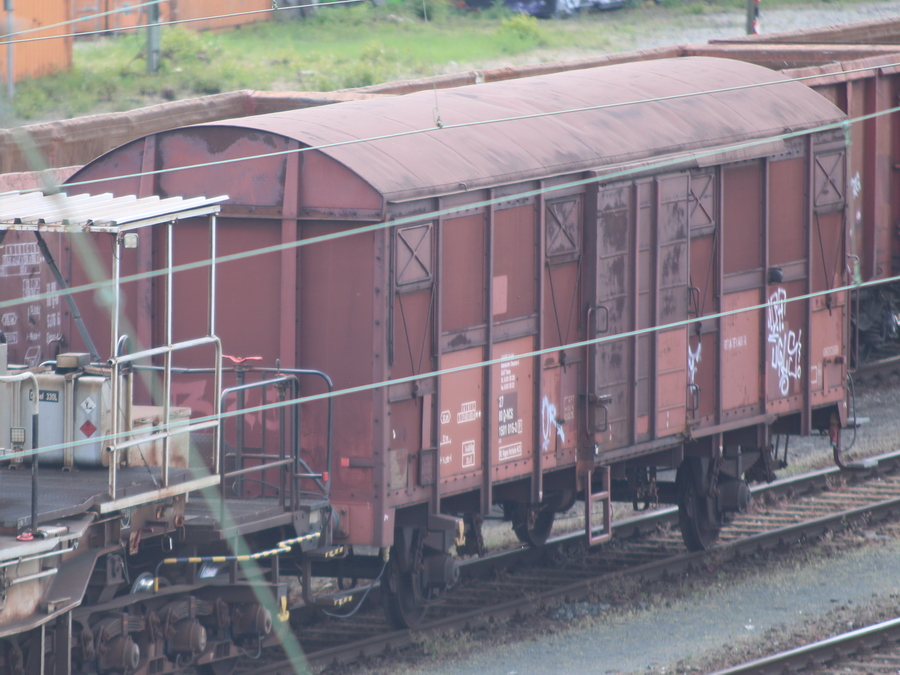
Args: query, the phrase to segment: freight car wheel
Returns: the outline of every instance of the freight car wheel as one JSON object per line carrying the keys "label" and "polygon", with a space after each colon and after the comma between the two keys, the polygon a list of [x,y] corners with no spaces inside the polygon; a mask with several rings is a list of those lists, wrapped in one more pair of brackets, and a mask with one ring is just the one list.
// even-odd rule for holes
{"label": "freight car wheel", "polygon": [[676,483],[679,512],[679,522],[683,540],[689,551],[705,550],[714,544],[718,538],[721,526],[716,517],[714,505],[710,503],[705,477],[704,464],[699,458],[684,458],[678,469],[676,477]]}
{"label": "freight car wheel", "polygon": [[395,534],[395,542],[391,549],[391,556],[385,572],[385,578],[381,585],[383,603],[386,615],[392,626],[399,629],[419,627],[423,622],[429,605],[436,597],[437,589],[426,584],[423,559],[425,534],[422,529],[410,528],[398,528]]}
{"label": "freight car wheel", "polygon": [[382,595],[385,612],[391,625],[396,629],[415,628],[421,626],[424,621],[428,606],[422,594],[420,577],[421,573],[399,571],[394,564],[389,564],[387,573],[388,577],[388,584],[382,584]]}
{"label": "freight car wheel", "polygon": [[516,502],[512,510],[512,523],[513,529],[519,541],[534,547],[539,547],[545,544],[550,535],[555,517],[555,512],[553,508],[545,507],[536,512],[530,514],[527,505]]}

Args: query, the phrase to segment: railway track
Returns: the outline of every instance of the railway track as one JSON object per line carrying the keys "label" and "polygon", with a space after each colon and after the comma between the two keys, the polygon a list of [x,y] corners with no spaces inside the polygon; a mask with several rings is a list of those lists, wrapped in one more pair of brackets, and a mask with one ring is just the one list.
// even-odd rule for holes
{"label": "railway track", "polygon": [[[599,584],[627,578],[648,580],[679,575],[704,565],[713,555],[718,563],[821,536],[824,532],[841,530],[855,523],[869,523],[900,515],[900,451],[873,459],[853,472],[840,473],[836,467],[754,488],[754,507],[722,530],[718,545],[708,552],[686,553],[677,528],[677,510],[671,507],[614,522],[614,541],[587,552],[582,544],[583,532],[555,537],[542,549],[521,548],[465,561],[461,581],[431,613],[430,621],[417,633],[473,627],[496,619],[536,612],[549,605],[586,598]],[[345,619],[326,617],[296,627],[301,646],[311,667],[344,663],[412,645],[415,633],[390,629],[376,600],[377,588],[359,611]],[[287,675],[295,672],[293,664],[272,654],[263,662],[242,663],[239,671],[246,675]]]}
{"label": "railway track", "polygon": [[802,673],[815,673],[819,675],[893,675],[900,671],[900,617],[839,635],[716,672],[711,675],[778,675]]}

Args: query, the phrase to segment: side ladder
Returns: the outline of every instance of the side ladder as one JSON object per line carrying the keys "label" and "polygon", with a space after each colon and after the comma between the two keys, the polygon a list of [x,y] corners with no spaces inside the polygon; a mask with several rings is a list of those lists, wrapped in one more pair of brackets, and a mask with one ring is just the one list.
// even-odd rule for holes
{"label": "side ladder", "polygon": [[[611,540],[612,535],[611,528],[612,517],[611,496],[611,472],[609,466],[602,466],[597,469],[600,479],[602,489],[598,492],[593,492],[592,479],[595,471],[590,470],[584,471],[585,515],[585,528],[588,547]],[[598,502],[602,504],[602,522],[598,524],[596,534],[594,522],[593,505]]]}

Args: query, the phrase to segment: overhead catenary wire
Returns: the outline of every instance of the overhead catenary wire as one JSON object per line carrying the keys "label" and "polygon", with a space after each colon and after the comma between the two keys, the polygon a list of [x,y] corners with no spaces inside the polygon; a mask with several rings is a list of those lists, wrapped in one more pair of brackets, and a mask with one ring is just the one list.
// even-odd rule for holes
{"label": "overhead catenary wire", "polygon": [[[512,356],[506,356],[501,359],[495,359],[465,366],[459,368],[419,374],[409,378],[390,380],[383,382],[373,383],[349,390],[342,390],[336,394],[348,394],[357,391],[365,391],[387,386],[405,381],[412,381],[441,376],[459,370],[487,367],[511,358],[526,358],[535,357],[541,354],[562,349],[575,348],[590,344],[602,342],[602,338],[597,340],[578,343],[572,343],[539,352],[524,353]],[[269,410],[286,405],[298,405],[302,403],[318,400],[324,397],[316,396],[312,397],[304,397],[286,401],[282,404],[277,403],[247,408],[233,413],[243,415]],[[607,337],[609,339],[622,339],[637,334],[659,330],[665,330],[673,326],[672,325],[660,326],[629,334],[625,333]],[[744,308],[727,313],[723,313],[723,315],[745,311],[751,311],[765,307],[770,306],[770,302],[756,307]],[[615,175],[611,174],[594,179],[578,182],[584,184],[596,181],[610,180]],[[628,170],[621,172],[623,176],[638,170],[647,172],[648,166],[637,169]],[[823,128],[835,128],[849,124],[845,120]],[[391,227],[399,224],[395,221],[386,223],[379,223],[378,227]],[[411,222],[421,221],[424,216],[418,215],[411,218]],[[715,319],[718,315],[706,315],[701,320]],[[812,133],[809,129],[792,135],[796,135]],[[830,289],[825,293],[833,293],[842,289]],[[359,232],[359,229],[348,232],[348,236]],[[165,429],[169,429],[169,424],[160,425]],[[220,415],[218,419],[224,419],[229,415]],[[246,563],[254,562],[252,558],[247,558]],[[538,193],[550,192],[550,190],[539,190]],[[789,301],[795,301],[803,298],[793,298]],[[239,562],[244,562],[244,558],[237,558]],[[709,151],[710,155],[716,154],[716,151]],[[741,145],[750,145],[753,143],[746,143]],[[471,209],[471,204],[466,206]]]}
{"label": "overhead catenary wire", "polygon": [[[444,215],[451,215],[459,210],[483,207],[510,199],[510,194],[472,204],[448,208],[432,212],[364,226],[341,232],[251,250],[214,258],[217,264],[277,252],[290,248],[298,248],[353,235],[437,218]],[[680,161],[678,158],[653,165],[627,169],[596,177],[569,182],[561,185],[532,190],[512,196],[519,198],[528,197],[596,182],[604,182],[640,171],[664,168],[669,164]],[[12,300],[0,301],[0,309],[59,296],[63,294],[111,288],[112,280],[103,280],[66,289]],[[125,283],[165,275],[167,270],[155,270],[124,277],[119,282]],[[185,263],[172,268],[173,273],[205,267],[213,263],[211,258],[189,263]],[[843,121],[812,130],[793,132],[779,137],[803,135],[817,131],[850,125],[851,121]],[[710,150],[706,155],[713,155],[728,150],[766,142],[772,139],[762,139],[720,149]],[[900,106],[851,120],[858,121],[880,114],[900,111]],[[889,280],[877,280],[877,284],[885,283]],[[833,289],[825,293],[837,292]]]}
{"label": "overhead catenary wire", "polygon": [[[549,111],[451,124],[442,123],[440,130],[457,129],[591,111],[620,108],[626,106],[677,100],[698,96],[731,92],[822,78],[824,74],[815,74],[780,80],[713,89],[589,106],[585,106],[556,111]],[[433,125],[421,128],[348,140],[234,158],[218,160],[119,175],[116,179],[126,179],[157,175],[276,157],[384,140],[414,136],[420,134],[437,132]],[[844,122],[840,122],[828,127],[814,128],[799,132],[776,135],[763,139],[756,139],[751,143],[764,143],[831,128]],[[900,61],[887,64],[881,64],[845,70],[841,74],[852,74],[896,66],[900,66]],[[898,111],[897,107],[850,119],[851,123],[862,121]],[[109,177],[88,180],[68,182],[66,188],[109,182]],[[0,196],[19,191],[0,192]]]}
{"label": "overhead catenary wire", "polygon": [[[346,230],[216,257],[216,264],[235,261],[249,257],[279,252],[292,248],[298,248],[393,227],[433,220],[465,210],[488,207],[515,198],[527,198],[595,183],[603,183],[638,173],[661,169],[680,164],[685,160],[683,154],[660,161],[643,164],[639,167],[625,168],[596,176],[487,199],[376,223],[356,227]],[[732,151],[837,128],[848,128],[852,124],[875,118],[882,115],[900,112],[900,105],[885,110],[800,131],[794,131],[704,151],[692,151],[691,156],[697,158],[705,158]],[[103,280],[49,293],[37,294],[24,299],[0,301],[0,308],[57,297],[63,294],[110,288],[112,280]],[[205,267],[212,263],[213,259],[207,258],[189,263],[183,263],[172,267],[174,273]],[[126,283],[161,276],[166,273],[161,269],[122,277],[121,282]],[[235,161],[230,159],[190,166],[186,168],[197,168]],[[66,184],[66,187],[109,181],[109,178]],[[116,177],[116,179],[141,176],[160,171],[153,171]],[[278,155],[294,151],[281,151],[272,154]]]}
{"label": "overhead catenary wire", "polygon": [[[828,76],[828,73],[817,73],[806,75],[765,82],[691,92],[590,106],[585,106],[556,111],[549,111],[445,125],[441,119],[436,100],[435,125],[396,133],[352,139],[339,142],[265,153],[243,157],[148,171],[118,176],[120,178],[131,178],[240,162],[331,148],[408,136],[435,131],[435,126],[439,129],[456,129],[505,122],[516,121],[595,110],[610,109],[633,105],[676,100],[692,97],[780,85],[791,82],[802,82],[815,80]],[[900,66],[900,61],[893,61],[889,63],[882,63],[841,70],[843,76]],[[68,183],[67,186],[78,186],[107,181],[107,179],[90,180]],[[338,0],[328,4],[350,4],[357,3],[361,0]],[[143,5],[153,4],[161,0],[151,0]],[[258,11],[273,11],[268,9]],[[222,17],[231,15],[218,15]]]}
{"label": "overhead catenary wire", "polygon": [[[337,395],[359,391],[371,390],[373,389],[407,381],[412,381],[427,378],[435,377],[459,370],[465,370],[475,368],[487,367],[508,359],[512,357],[507,356],[500,359],[495,359],[465,366],[458,368],[426,373],[411,377],[370,384],[365,386],[348,390],[343,390],[333,393]],[[635,335],[671,328],[678,324],[670,324],[665,326],[659,326],[630,333],[624,333],[613,336],[606,336],[597,340],[578,342],[565,345],[561,347],[555,347],[551,349],[517,355],[511,358],[526,358],[538,356],[541,354],[562,349],[576,348],[602,342],[605,339],[620,339]],[[851,288],[859,288],[867,284],[860,284],[836,289],[830,289],[824,292],[795,298],[789,298],[788,303],[813,297],[817,295],[841,292]],[[766,307],[770,306],[770,302],[765,304],[733,311],[716,315],[705,315],[702,320],[714,319],[719,317],[744,311],[749,311],[760,310]],[[244,414],[281,407],[276,403],[238,411],[232,414]],[[306,397],[285,402],[280,405],[294,405],[319,399],[324,397],[314,396],[316,397]],[[580,183],[585,184],[591,182],[601,182],[613,178],[627,175],[627,171],[620,174],[612,174]],[[414,218],[410,219],[410,222],[420,222],[424,219],[428,219],[428,213],[425,216],[419,215]],[[391,227],[403,223],[393,222],[379,224],[380,227]],[[347,232],[345,236],[351,236],[360,232],[359,228]],[[872,115],[872,118],[878,114],[885,114],[891,112],[896,112],[897,108],[888,111],[884,111]],[[544,190],[535,191],[534,194],[541,194],[552,191],[550,189],[542,189]],[[900,277],[896,277],[888,280],[879,280],[878,283],[884,283],[885,281],[896,280]],[[246,252],[246,256],[253,255],[259,255],[262,253]],[[571,111],[561,111],[558,113],[548,113],[551,114],[564,114]],[[484,204],[495,203],[500,200],[490,200]],[[275,249],[283,249],[287,247],[286,245],[280,245]],[[168,430],[169,424],[167,423],[160,426]],[[579,183],[580,182],[568,184],[566,187],[570,187]],[[647,171],[648,167],[641,167],[640,171]],[[803,135],[811,133],[810,129],[803,132]],[[219,419],[224,419],[228,414],[222,414]],[[685,323],[690,323],[702,319],[698,318]],[[243,161],[243,159],[256,159],[254,158],[242,158],[237,161]],[[240,257],[245,257],[245,254],[236,254]],[[833,128],[838,125],[831,125],[827,128]],[[466,208],[473,208],[473,205],[467,205]],[[480,122],[475,124],[483,124],[491,122]],[[72,289],[73,293],[80,289]],[[48,451],[54,449],[47,447]],[[286,154],[284,153],[271,153],[274,154]],[[664,168],[664,163],[659,166]],[[543,115],[532,115],[531,117],[538,116]],[[34,301],[33,297],[28,301]],[[66,444],[70,448],[72,444]],[[819,75],[811,76],[812,77],[819,77]],[[847,124],[845,121],[840,124]],[[457,125],[460,126],[470,126],[468,125]],[[239,557],[242,561],[244,557]],[[771,83],[778,84],[782,82]],[[508,196],[503,199],[509,199]],[[627,105],[630,103],[620,104]],[[183,168],[191,168],[189,167],[180,167]],[[779,137],[771,137],[774,139]],[[755,141],[758,143],[763,141]],[[453,213],[452,209],[449,213]],[[883,65],[878,67],[884,67]]]}
{"label": "overhead catenary wire", "polygon": [[[297,248],[341,237],[437,218],[444,215],[451,215],[459,210],[483,207],[510,199],[510,194],[500,198],[490,199],[467,205],[439,210],[386,222],[354,228],[346,231],[295,242],[288,242],[276,245],[216,258],[217,263],[227,262],[257,255],[280,251],[289,248]],[[811,129],[772,136],[703,152],[693,152],[692,156],[701,157],[768,142],[840,127],[848,128],[851,124],[900,111],[900,106]],[[595,177],[569,182],[560,186],[546,187],[521,193],[513,196],[521,198],[539,195],[554,191],[596,182],[600,183],[626,176],[632,173],[664,168],[673,163],[680,163],[684,158],[675,157],[669,160],[636,168],[625,169]],[[692,92],[669,97],[663,97],[559,111],[555,111],[521,116],[527,118],[610,107],[614,107],[658,100],[664,100],[720,91],[725,91],[745,88],[745,85],[706,92]],[[285,151],[229,160],[223,160],[173,169],[197,168],[235,161],[241,161],[331,146],[317,146],[297,150]],[[38,295],[27,298],[0,302],[1,308],[58,296],[63,292],[58,291]],[[68,289],[65,293],[73,293],[110,286],[112,282],[105,280]],[[173,267],[173,273],[210,265],[211,259],[207,259]],[[123,283],[160,275],[166,273],[158,270],[122,278]],[[515,119],[520,117],[514,117],[455,125],[461,127]],[[398,383],[404,380],[392,380],[387,382],[366,385],[367,389]],[[446,374],[442,371],[410,378],[412,380]],[[899,279],[899,277],[873,281],[866,285],[880,284]],[[784,83],[785,79],[769,83],[760,83],[747,86],[754,87]],[[467,368],[481,367],[491,365],[493,360],[467,366]],[[582,346],[586,343],[573,343],[553,350]],[[423,129],[396,135],[405,135],[435,130],[431,129]],[[351,141],[332,145],[345,145],[351,143],[362,142],[368,139],[355,139]],[[68,187],[97,182],[99,181],[86,181],[66,185]],[[672,326],[648,328],[647,332],[661,330]],[[152,172],[133,174],[137,176],[163,172],[168,170],[161,170]],[[751,311],[768,305],[763,305],[736,311]],[[354,390],[338,390],[334,395],[349,393]],[[621,334],[607,339],[615,339],[626,337],[631,334]],[[793,301],[813,296],[802,296],[788,300]],[[837,292],[841,289],[831,289],[824,294]],[[866,67],[855,70],[868,70],[873,67]],[[704,318],[714,318],[719,315],[709,315]],[[524,354],[518,356],[525,357],[535,354]],[[858,285],[846,288],[858,288]],[[594,342],[604,341],[599,339]]]}
{"label": "overhead catenary wire", "polygon": [[[774,301],[767,301],[739,308],[717,312],[664,324],[583,340],[576,341],[561,345],[500,356],[473,363],[456,366],[315,394],[199,417],[192,419],[195,424],[224,420],[248,414],[331,399],[357,393],[362,393],[400,384],[409,383],[500,364],[512,360],[538,357],[564,350],[588,347],[618,340],[686,327],[705,321],[725,318],[746,312],[763,311],[776,305],[793,303],[900,281],[900,275],[895,275],[887,278],[848,284],[826,290],[807,293]],[[39,449],[21,450],[15,457],[26,457],[36,454],[85,445],[96,444],[99,440],[107,444],[130,436],[134,432],[128,431],[43,447]],[[157,426],[162,432],[178,426],[177,422],[160,422]]]}
{"label": "overhead catenary wire", "polygon": [[[421,222],[452,214],[461,210],[485,207],[511,199],[509,195],[392,220],[358,227],[343,231],[296,241],[283,243],[215,258],[217,264],[309,245],[401,225]],[[717,154],[840,127],[848,128],[853,124],[900,111],[900,105],[881,111],[805,130],[781,134],[705,151],[693,152],[694,157],[711,157]],[[511,197],[524,198],[593,183],[601,183],[635,173],[665,168],[683,161],[682,157],[677,156],[670,159],[569,182],[555,186],[548,186],[522,192]],[[286,154],[294,152],[344,145],[363,141],[355,140],[294,150],[281,151],[248,157],[202,163],[171,169],[164,169],[117,176],[117,179],[142,176],[178,170],[202,168],[221,164]],[[108,288],[112,280],[104,280],[66,289],[13,300],[0,301],[0,308],[57,297],[63,294]],[[174,273],[208,266],[213,260],[203,260],[181,264],[173,268]],[[164,271],[156,270],[128,276],[121,279],[122,283],[130,282],[163,275]],[[104,178],[65,184],[66,188],[109,181]],[[426,129],[383,136],[382,138],[434,130]],[[626,104],[607,104],[611,107]],[[590,109],[608,106],[591,106]],[[479,122],[474,124],[482,124],[491,122]]]}
{"label": "overhead catenary wire", "polygon": [[[524,120],[596,110],[620,108],[625,106],[677,100],[698,96],[723,93],[781,85],[792,82],[805,82],[826,77],[829,73],[816,73],[809,75],[805,75],[777,80],[661,96],[589,106],[584,106],[556,111],[548,111],[451,124],[444,124],[436,107],[435,125],[388,134],[358,138],[327,144],[323,144],[223,160],[214,160],[207,162],[163,169],[159,169],[117,176],[122,179],[162,174],[166,173],[255,160],[363,143],[406,137],[436,131],[435,126],[439,129],[457,129],[499,123]],[[843,76],[900,66],[900,61],[893,61],[889,63],[882,63],[841,70]],[[108,181],[107,178],[96,179],[66,183],[67,186],[79,186]],[[144,4],[151,4],[160,0],[154,0]],[[0,196],[12,192],[0,192]],[[360,0],[346,0],[352,3]]]}

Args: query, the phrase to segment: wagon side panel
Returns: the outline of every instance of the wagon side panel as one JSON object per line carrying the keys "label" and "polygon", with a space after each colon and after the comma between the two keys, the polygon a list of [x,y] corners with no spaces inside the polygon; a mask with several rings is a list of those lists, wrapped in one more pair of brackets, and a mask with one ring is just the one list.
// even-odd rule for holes
{"label": "wagon side panel", "polygon": [[[365,233],[314,244],[301,249],[299,268],[300,285],[298,338],[300,367],[316,368],[329,374],[336,390],[372,384],[376,350],[373,338],[374,324],[375,234]],[[376,419],[382,419],[384,410],[376,408],[372,390],[336,396],[334,405],[334,452],[332,496],[341,517],[341,524],[336,536],[341,543],[373,544],[380,539],[382,533],[374,531],[373,517],[386,488],[383,481],[385,459],[381,456],[382,444],[376,437]],[[301,446],[314,465],[321,467],[326,448],[326,405],[315,401],[304,408]],[[302,225],[302,238],[321,236],[347,229],[340,224],[308,222]],[[321,386],[304,382],[304,393],[320,393]]]}
{"label": "wagon side panel", "polygon": [[478,212],[444,220],[439,226],[439,275],[440,281],[438,326],[440,330],[440,370],[460,369],[441,377],[438,393],[438,475],[441,495],[477,488],[481,485],[483,468],[489,464],[485,442],[488,408],[485,401],[486,380],[484,369],[480,364],[486,359],[488,278],[487,259],[487,221],[485,212]]}
{"label": "wagon side panel", "polygon": [[574,462],[579,430],[576,411],[579,387],[583,387],[583,349],[574,349],[566,346],[582,340],[584,303],[581,287],[583,260],[583,224],[584,194],[573,194],[549,199],[544,202],[544,253],[541,328],[541,349],[562,348],[541,356],[540,408],[538,414],[540,425],[539,443],[544,471]]}

